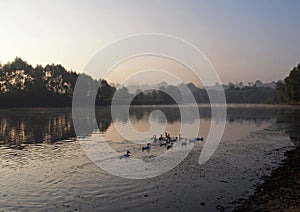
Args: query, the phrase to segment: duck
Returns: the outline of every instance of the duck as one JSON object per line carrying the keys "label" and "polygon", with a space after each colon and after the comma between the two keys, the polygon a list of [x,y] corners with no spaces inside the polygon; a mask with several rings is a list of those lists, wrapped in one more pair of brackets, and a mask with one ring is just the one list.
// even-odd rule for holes
{"label": "duck", "polygon": [[169,141],[172,142],[176,142],[178,139],[178,137],[174,137],[176,138],[170,138]]}
{"label": "duck", "polygon": [[155,142],[158,140],[156,136],[157,135],[152,135],[154,136],[150,139],[153,140]]}
{"label": "duck", "polygon": [[170,141],[171,139],[170,134],[166,133],[166,140]]}
{"label": "duck", "polygon": [[159,142],[160,141],[164,140],[162,133],[159,138]]}
{"label": "duck", "polygon": [[182,145],[185,146],[187,145],[187,139],[183,140],[185,141],[182,141]]}
{"label": "duck", "polygon": [[197,137],[196,140],[199,141],[204,141],[204,138],[202,137]]}
{"label": "duck", "polygon": [[120,159],[125,158],[129,158],[131,155],[130,156],[131,152],[127,150],[125,154],[121,156],[120,155]]}
{"label": "duck", "polygon": [[177,137],[173,138],[169,138],[169,141],[172,142],[176,142],[181,140],[182,138],[181,139],[181,135],[180,133]]}
{"label": "duck", "polygon": [[167,150],[168,150],[173,147],[173,144],[175,143],[172,142],[166,146]]}
{"label": "duck", "polygon": [[166,141],[160,143],[160,147],[165,146],[166,146],[168,142]]}
{"label": "duck", "polygon": [[188,139],[190,140],[190,142],[202,141],[205,139],[202,137],[197,137],[195,138]]}
{"label": "duck", "polygon": [[142,147],[142,151],[146,150],[150,150],[151,144],[149,143],[148,142],[147,146]]}

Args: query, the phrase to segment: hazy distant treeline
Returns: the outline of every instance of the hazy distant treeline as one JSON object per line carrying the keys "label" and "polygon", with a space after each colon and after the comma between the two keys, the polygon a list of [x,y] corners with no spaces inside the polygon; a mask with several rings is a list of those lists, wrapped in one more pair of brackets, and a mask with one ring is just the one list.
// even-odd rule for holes
{"label": "hazy distant treeline", "polygon": [[[65,106],[71,106],[74,89],[79,74],[73,71],[67,71],[63,66],[51,64],[44,67],[38,64],[35,68],[20,58],[15,58],[15,60],[4,65],[0,65],[0,106],[9,107],[42,107]],[[197,103],[210,103],[206,89],[196,87],[193,83],[183,84],[177,86],[167,85],[160,87],[160,90],[150,90],[142,92],[138,89],[135,94],[130,94],[126,87],[117,89],[102,79],[95,80],[90,76],[80,75],[84,77],[86,84],[90,89],[85,91],[86,98],[95,98],[96,105],[110,105],[114,95],[119,99],[118,103],[122,105],[122,99],[125,102],[132,98],[132,104],[152,104],[156,105],[161,104],[174,104],[177,102],[186,102],[186,98],[188,94],[182,94],[180,91],[180,86],[185,86],[189,88]],[[268,87],[252,85],[240,87],[232,85],[226,87],[225,91],[226,101],[229,103],[298,103],[300,99],[300,88],[299,84],[300,80],[300,65],[293,69],[288,77],[283,81],[278,82],[275,89]],[[220,92],[217,89],[213,92]]]}

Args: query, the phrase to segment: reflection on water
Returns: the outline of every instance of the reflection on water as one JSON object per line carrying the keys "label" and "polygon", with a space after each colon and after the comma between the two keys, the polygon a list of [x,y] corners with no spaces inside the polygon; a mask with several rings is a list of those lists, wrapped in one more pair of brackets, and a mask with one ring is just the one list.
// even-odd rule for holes
{"label": "reflection on water", "polygon": [[66,109],[14,109],[10,110],[0,110],[0,143],[8,146],[20,148],[22,144],[43,143],[42,142],[48,143],[52,143],[56,141],[62,140],[69,139],[75,136],[74,131],[72,124],[72,120],[71,113]]}
{"label": "reflection on water", "polygon": [[[62,140],[68,140],[74,138],[75,134],[73,125],[71,109],[66,108],[62,109],[50,109],[5,109],[0,110],[0,144],[12,147],[20,147],[24,144],[39,143],[51,143]],[[298,136],[297,131],[299,128],[300,113],[297,108],[283,107],[265,107],[255,106],[241,107],[237,105],[232,105],[227,108],[227,123],[237,123],[250,122],[254,123],[258,126],[266,121],[271,121],[275,119],[277,123],[294,123],[293,127],[288,128],[286,132],[291,134],[291,138],[295,141]],[[174,135],[179,130],[180,122],[189,123],[193,123],[199,118],[194,116],[189,116],[184,120],[180,120],[180,112],[178,107],[167,106],[165,107],[153,107],[146,106],[142,107],[131,107],[129,113],[129,118],[126,112],[121,108],[115,112],[116,121],[126,124],[130,120],[134,127],[141,131],[145,131],[150,127],[148,119],[152,111],[159,110],[164,114],[168,123],[167,130],[173,130],[175,125]],[[110,135],[117,134],[113,126],[111,126],[112,120],[109,107],[96,108],[96,119],[100,132],[104,133],[108,131]],[[208,128],[211,117],[211,109],[207,106],[199,106],[199,112],[202,122],[207,122]],[[83,123],[82,129],[86,135],[93,133],[88,126],[92,123]],[[156,119],[158,124],[164,120],[155,112],[152,118]],[[83,116],[95,116],[91,113],[87,113]],[[188,111],[188,106],[181,109]],[[207,132],[202,132],[202,135],[207,134]],[[84,130],[86,127],[87,131]]]}
{"label": "reflection on water", "polygon": [[300,111],[298,107],[290,107],[283,110],[280,110],[276,111],[276,120],[278,124],[282,123],[286,123],[288,124],[285,128],[285,132],[290,135],[289,136],[291,140],[295,145],[298,149],[300,146]]}

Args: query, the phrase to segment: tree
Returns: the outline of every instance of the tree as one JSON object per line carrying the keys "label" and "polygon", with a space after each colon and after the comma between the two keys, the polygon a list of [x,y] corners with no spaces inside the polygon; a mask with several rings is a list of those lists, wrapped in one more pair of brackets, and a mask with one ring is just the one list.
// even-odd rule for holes
{"label": "tree", "polygon": [[14,61],[6,64],[1,68],[0,77],[0,106],[70,106],[74,89],[78,74],[66,71],[61,65],[47,65],[45,68],[38,64],[35,69],[25,61],[20,58],[16,57]]}
{"label": "tree", "polygon": [[280,82],[277,83],[276,88],[276,93],[278,101],[279,101],[283,103],[289,103],[293,104],[296,103],[300,103],[300,83],[299,85],[300,79],[300,63],[290,71],[289,76],[284,79],[284,83]]}
{"label": "tree", "polygon": [[21,58],[17,57],[16,57],[14,61],[10,63],[5,64],[3,67],[3,71],[8,72],[19,70],[24,70],[26,74],[31,74],[33,70],[33,67],[27,63],[28,62],[22,60]]}
{"label": "tree", "polygon": [[106,80],[100,80],[100,82],[98,82],[100,85],[97,93],[96,104],[99,105],[110,105],[114,94],[116,90],[116,89],[108,84]]}

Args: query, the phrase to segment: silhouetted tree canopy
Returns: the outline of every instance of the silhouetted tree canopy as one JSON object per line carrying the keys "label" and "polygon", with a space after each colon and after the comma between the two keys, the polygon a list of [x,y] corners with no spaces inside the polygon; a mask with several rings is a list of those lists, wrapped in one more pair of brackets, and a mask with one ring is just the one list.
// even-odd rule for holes
{"label": "silhouetted tree canopy", "polygon": [[[6,64],[0,68],[0,106],[26,107],[29,106],[39,107],[58,106],[71,106],[72,102],[72,98],[76,82],[79,75],[75,72],[66,70],[63,66],[53,64],[44,66],[38,65],[34,68],[25,61],[17,57],[14,61]],[[96,101],[97,104],[110,104],[111,99],[116,89],[112,87],[104,80],[97,81],[88,76],[87,79],[99,89]]]}
{"label": "silhouetted tree canopy", "polygon": [[289,76],[284,79],[284,81],[279,81],[276,86],[276,99],[275,101],[279,103],[283,103],[296,104],[300,103],[300,62],[297,67],[295,67],[290,71]]}

